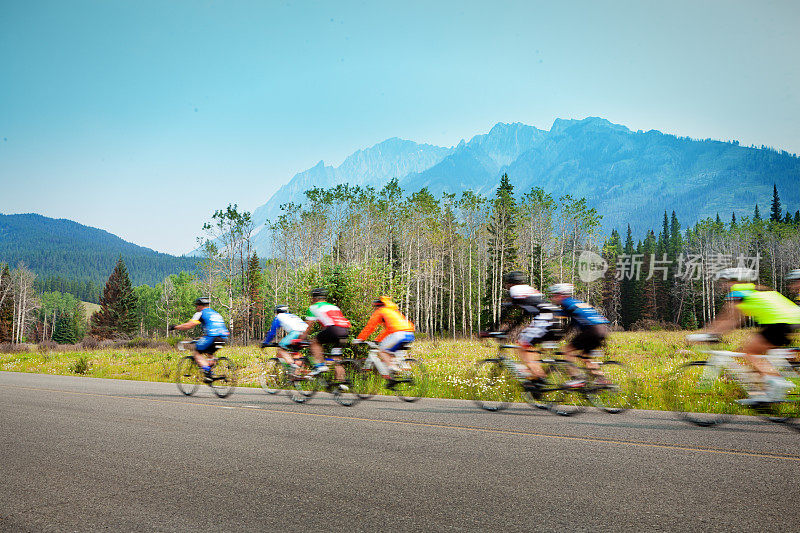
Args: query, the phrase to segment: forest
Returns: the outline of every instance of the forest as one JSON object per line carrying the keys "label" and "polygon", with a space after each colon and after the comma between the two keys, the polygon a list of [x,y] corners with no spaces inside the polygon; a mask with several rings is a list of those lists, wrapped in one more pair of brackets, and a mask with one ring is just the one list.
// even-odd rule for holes
{"label": "forest", "polygon": [[[309,289],[326,285],[333,300],[358,329],[366,322],[375,296],[390,295],[415,324],[421,337],[471,337],[497,323],[503,298],[501,275],[511,270],[522,270],[534,286],[544,289],[551,283],[565,281],[575,284],[578,296],[599,308],[618,329],[696,329],[713,318],[723,299],[714,274],[725,266],[751,266],[759,270],[759,283],[784,291],[783,274],[800,265],[800,212],[791,213],[782,207],[777,186],[764,217],[754,202],[753,213],[718,215],[684,229],[674,212],[663,212],[663,224],[635,240],[629,225],[602,238],[600,217],[583,199],[566,195],[555,198],[539,187],[518,193],[505,175],[490,198],[471,193],[433,195],[425,188],[408,194],[393,179],[380,189],[345,185],[307,190],[305,206],[286,203],[280,216],[270,223],[273,256],[263,261],[256,255],[251,242],[255,228],[250,214],[233,205],[215,212],[203,229],[203,252],[192,273],[180,272],[165,276],[160,283],[133,285],[121,256],[98,299],[101,309],[87,322],[81,301],[73,292],[87,287],[53,279],[40,282],[24,264],[0,266],[0,342],[77,342],[85,335],[100,338],[169,337],[168,325],[186,321],[194,311],[193,300],[202,294],[211,297],[213,307],[224,315],[237,342],[246,343],[262,338],[275,304],[288,304],[294,312],[303,313],[309,304]],[[604,263],[603,271],[591,280],[582,275],[581,264],[588,251]]]}

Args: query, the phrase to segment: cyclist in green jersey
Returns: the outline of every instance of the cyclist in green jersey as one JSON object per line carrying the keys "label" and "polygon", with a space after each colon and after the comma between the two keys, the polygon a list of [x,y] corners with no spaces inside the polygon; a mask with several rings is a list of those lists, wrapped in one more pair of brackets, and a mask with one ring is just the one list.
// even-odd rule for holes
{"label": "cyclist in green jersey", "polygon": [[[343,315],[340,309],[336,306],[327,302],[328,291],[324,288],[316,288],[311,293],[312,301],[306,321],[308,328],[299,336],[298,340],[305,340],[316,324],[320,324],[321,330],[316,336],[312,338],[310,348],[316,364],[310,375],[315,375],[328,369],[324,359],[323,346],[327,345],[339,350],[342,343],[349,336],[350,323]],[[337,380],[344,380],[344,370],[340,365],[336,365],[334,369]],[[334,356],[334,359],[340,359],[340,356]]]}
{"label": "cyclist in green jersey", "polygon": [[757,277],[757,272],[741,268],[729,268],[720,272],[716,275],[728,291],[725,307],[709,327],[710,335],[700,335],[690,336],[690,340],[703,341],[716,339],[720,335],[737,327],[745,317],[752,318],[762,328],[759,332],[749,337],[740,349],[746,361],[759,375],[765,387],[764,393],[753,393],[750,398],[741,402],[749,404],[781,401],[785,396],[786,391],[795,386],[781,377],[770,361],[763,357],[769,350],[790,345],[789,335],[800,323],[800,308],[791,301],[775,291],[759,290],[753,282]]}

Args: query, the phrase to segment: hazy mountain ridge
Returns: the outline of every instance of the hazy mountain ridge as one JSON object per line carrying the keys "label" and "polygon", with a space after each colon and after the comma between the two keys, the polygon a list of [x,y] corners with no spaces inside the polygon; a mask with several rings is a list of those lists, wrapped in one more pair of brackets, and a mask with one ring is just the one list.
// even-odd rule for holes
{"label": "hazy mountain ridge", "polygon": [[752,215],[755,202],[759,203],[763,214],[768,209],[773,183],[777,184],[785,208],[800,208],[800,160],[792,154],[766,149],[741,147],[738,143],[681,138],[654,130],[637,132],[597,116],[584,119],[556,119],[549,131],[518,123],[498,123],[488,133],[477,135],[450,148],[425,145],[394,138],[356,152],[335,168],[320,163],[307,171],[299,173],[253,214],[257,227],[256,245],[260,254],[269,254],[269,239],[263,223],[280,215],[280,205],[290,201],[302,203],[304,191],[314,186],[329,187],[342,183],[380,188],[395,176],[408,194],[427,186],[434,195],[444,192],[459,193],[467,188],[488,196],[492,194],[504,172],[508,174],[518,193],[526,192],[536,185],[557,198],[565,194],[584,198],[603,215],[603,230],[608,233],[612,228],[624,229],[629,222],[637,235],[660,225],[664,210],[675,210],[684,226],[718,213],[727,221],[734,210],[739,217]]}
{"label": "hazy mountain ridge", "polygon": [[133,283],[154,285],[170,274],[196,270],[196,258],[172,256],[130,243],[106,231],[65,219],[55,219],[36,214],[22,214],[6,215],[0,214],[0,261],[15,267],[22,261],[41,278],[60,277],[65,279],[89,281],[95,283],[105,283],[120,255],[125,261]]}

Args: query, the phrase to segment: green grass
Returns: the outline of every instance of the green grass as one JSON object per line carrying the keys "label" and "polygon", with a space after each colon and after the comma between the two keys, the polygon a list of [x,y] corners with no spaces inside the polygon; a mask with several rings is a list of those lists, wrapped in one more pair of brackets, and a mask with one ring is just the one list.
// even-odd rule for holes
{"label": "green grass", "polygon": [[[65,375],[81,375],[104,378],[172,382],[177,361],[185,353],[164,349],[113,348],[115,349],[40,352],[0,353],[0,370]],[[704,358],[685,343],[686,332],[621,332],[612,335],[606,352],[607,357],[625,362],[633,371],[637,384],[631,400],[635,407],[643,409],[669,410],[670,406],[665,391],[665,384],[672,370],[683,362]],[[475,393],[474,364],[478,360],[494,356],[497,352],[494,342],[473,340],[416,341],[410,354],[426,365],[430,380],[426,396],[440,398],[471,398]],[[227,347],[219,352],[234,360],[239,368],[238,378],[240,386],[258,386],[257,379],[265,357],[274,355],[274,348],[263,352],[254,347]],[[712,411],[732,409],[724,395],[704,399],[697,409]],[[738,330],[728,338],[733,344],[723,345],[722,349],[731,349],[743,339],[747,332]]]}

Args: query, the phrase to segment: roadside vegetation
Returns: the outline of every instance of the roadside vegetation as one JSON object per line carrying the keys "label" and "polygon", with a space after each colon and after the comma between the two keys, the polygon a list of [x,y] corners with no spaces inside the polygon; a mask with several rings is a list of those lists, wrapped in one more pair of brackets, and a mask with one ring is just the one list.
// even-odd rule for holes
{"label": "roadside vegetation", "polygon": [[[169,342],[143,339],[113,343],[99,343],[96,347],[47,345],[0,345],[0,370],[119,379],[171,382],[178,359],[185,354],[174,349],[174,339]],[[703,357],[685,342],[685,332],[660,331],[656,332],[620,332],[612,335],[607,350],[607,357],[623,361],[631,367],[637,380],[637,385],[632,402],[637,409],[670,410],[664,391],[664,384],[673,369],[681,363]],[[469,399],[475,384],[472,373],[473,364],[478,360],[496,355],[496,345],[489,341],[469,340],[421,340],[414,344],[411,355],[423,361],[429,372],[430,382],[426,397]],[[260,350],[257,346],[228,346],[219,353],[237,362],[239,386],[258,387],[257,379],[265,358],[274,356],[275,349]],[[748,332],[738,331],[731,335],[720,349],[733,349]],[[711,402],[709,410],[721,407]]]}

